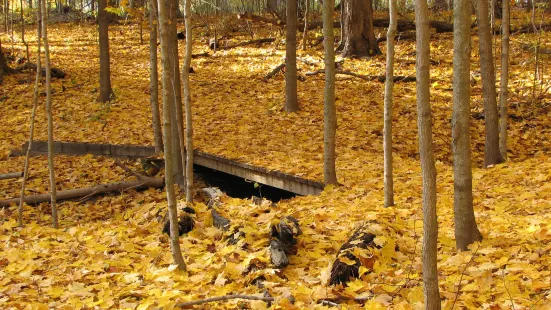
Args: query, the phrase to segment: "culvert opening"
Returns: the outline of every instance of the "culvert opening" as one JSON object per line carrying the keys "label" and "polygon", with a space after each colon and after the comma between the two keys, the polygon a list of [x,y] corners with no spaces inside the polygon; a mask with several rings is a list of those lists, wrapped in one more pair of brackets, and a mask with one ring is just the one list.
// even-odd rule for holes
{"label": "culvert opening", "polygon": [[226,194],[231,197],[238,198],[247,199],[253,196],[262,197],[274,202],[278,202],[281,200],[293,198],[297,196],[295,193],[259,183],[226,173],[202,166],[194,165],[194,174],[208,185],[213,187],[217,187]]}

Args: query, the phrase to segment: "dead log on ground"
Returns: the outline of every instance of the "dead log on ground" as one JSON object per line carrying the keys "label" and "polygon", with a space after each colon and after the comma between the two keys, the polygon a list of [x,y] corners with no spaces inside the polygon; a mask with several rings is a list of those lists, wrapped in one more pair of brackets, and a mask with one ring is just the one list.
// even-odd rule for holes
{"label": "dead log on ground", "polygon": [[285,63],[281,63],[273,69],[267,74],[263,77],[263,81],[265,82],[272,78],[277,74],[282,71],[285,66]]}
{"label": "dead log on ground", "polygon": [[257,39],[245,41],[233,44],[218,47],[218,49],[223,50],[228,50],[233,48],[245,46],[250,45],[267,43],[271,43],[276,41],[276,38],[263,38],[261,39]]}
{"label": "dead log on ground", "polygon": [[268,24],[279,27],[284,27],[285,25],[286,24],[282,21],[277,19],[272,19],[261,16],[260,16],[245,12],[246,13],[237,14],[238,19],[240,19],[254,23],[261,24]]}
{"label": "dead log on ground", "polygon": [[[19,66],[14,69],[15,72],[21,72],[27,70],[31,70],[35,71],[37,68],[36,64],[28,62],[24,64]],[[56,78],[65,78],[66,74],[65,72],[60,69],[53,67],[50,69],[51,73],[51,77]],[[46,75],[46,71],[45,68],[41,68],[41,75],[44,76]]]}
{"label": "dead log on ground", "polygon": [[5,180],[10,179],[19,178],[23,176],[23,172],[11,172],[13,173],[0,174],[0,180]]}
{"label": "dead log on ground", "polygon": [[201,57],[208,57],[210,56],[208,52],[206,52],[202,53],[192,54],[192,59],[198,58]]}
{"label": "dead log on ground", "polygon": [[[387,76],[383,75],[363,75],[348,71],[340,70],[336,70],[336,74],[346,75],[351,76],[365,80],[372,81],[385,82]],[[412,82],[416,81],[416,78],[412,76],[394,76],[393,79],[394,82]],[[319,74],[325,74],[325,69],[321,69],[316,71],[308,72],[304,75],[311,76]]]}
{"label": "dead log on ground", "polygon": [[[102,184],[90,187],[67,190],[57,191],[56,199],[59,201],[80,198],[86,198],[111,192],[120,192],[129,189],[141,189],[153,187],[158,188],[164,186],[164,179],[160,178],[148,178],[145,180],[139,179],[130,181]],[[51,200],[51,194],[40,194],[38,195],[26,195],[23,201],[28,204],[38,204],[42,202],[46,202]],[[13,204],[19,203],[19,198],[11,198],[13,199],[0,200],[0,207],[7,207]]]}
{"label": "dead log on ground", "polygon": [[271,226],[271,233],[272,239],[269,248],[271,260],[276,268],[282,268],[288,265],[289,261],[287,255],[292,254],[296,254],[296,250],[295,246],[297,243],[296,237],[302,234],[298,221],[294,217],[288,216]]}
{"label": "dead log on ground", "polygon": [[551,23],[547,23],[549,24],[544,24],[538,25],[534,28],[535,27],[531,24],[526,24],[511,30],[511,34],[516,33],[535,33],[541,31],[547,31],[551,30]]}
{"label": "dead log on ground", "polygon": [[231,225],[230,220],[221,215],[216,209],[222,204],[222,199],[227,196],[219,189],[212,187],[207,188],[203,188],[201,192],[205,199],[207,203],[208,208],[211,209],[211,213],[213,222],[213,226],[224,231],[228,231]]}
{"label": "dead log on ground", "polygon": [[522,44],[522,49],[526,51],[534,52],[534,53],[536,52],[540,54],[551,54],[551,49],[547,48],[539,47],[529,44]]}

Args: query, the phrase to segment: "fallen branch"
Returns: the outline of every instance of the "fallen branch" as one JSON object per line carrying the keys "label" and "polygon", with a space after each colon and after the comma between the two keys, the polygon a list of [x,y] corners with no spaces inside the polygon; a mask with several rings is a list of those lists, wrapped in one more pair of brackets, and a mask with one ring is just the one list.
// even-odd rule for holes
{"label": "fallen branch", "polygon": [[[385,82],[387,76],[383,75],[363,75],[348,71],[340,70],[336,70],[336,74],[346,75],[351,76],[365,80],[372,81]],[[416,78],[412,76],[394,76],[393,79],[394,82],[412,82],[416,81]],[[321,74],[325,74],[325,70],[321,69],[316,71],[308,72],[304,75],[311,76]]]}
{"label": "fallen branch", "polygon": [[[67,190],[58,191],[56,199],[59,201],[84,197],[90,197],[96,195],[112,192],[120,192],[132,188],[140,189],[145,188],[156,187],[156,188],[164,186],[164,180],[160,178],[148,178],[145,180],[136,180],[103,184],[98,185],[91,187]],[[38,194],[40,195],[25,196],[24,202],[28,204],[38,204],[38,203],[50,201],[52,195],[48,194]],[[0,207],[6,207],[19,202],[20,198],[11,198],[13,199],[0,200]]]}
{"label": "fallen branch", "polygon": [[275,300],[275,298],[271,297],[266,297],[250,295],[232,294],[233,295],[228,295],[198,300],[194,301],[184,302],[177,304],[176,303],[176,307],[185,307],[202,304],[214,302],[230,300],[234,299],[257,300],[268,302],[276,301]]}
{"label": "fallen branch", "polygon": [[218,47],[218,49],[222,50],[226,50],[238,47],[249,45],[267,43],[271,43],[276,41],[276,39],[274,38],[264,38],[262,39],[258,39],[245,41],[233,44]]}
{"label": "fallen branch", "polygon": [[202,53],[192,54],[192,59],[198,58],[201,57],[208,57],[210,56],[208,52],[206,52]]}
{"label": "fallen branch", "polygon": [[285,67],[285,63],[281,63],[273,69],[267,74],[264,76],[263,81],[265,82],[270,79],[272,78],[281,71]]}
{"label": "fallen branch", "polygon": [[18,178],[23,176],[23,172],[11,172],[13,173],[0,174],[0,180],[4,180]]}
{"label": "fallen branch", "polygon": [[[33,71],[37,69],[37,65],[33,63],[27,62],[24,64],[19,66],[14,69],[15,72],[21,72],[25,70],[33,70]],[[57,68],[53,67],[50,69],[51,75],[54,78],[65,78],[66,74],[65,72]],[[41,75],[44,76],[46,75],[46,70],[43,66],[41,69]]]}
{"label": "fallen branch", "polygon": [[551,54],[551,49],[547,48],[537,47],[533,45],[529,44],[522,44],[522,49],[528,51],[532,52],[536,52],[540,54]]}

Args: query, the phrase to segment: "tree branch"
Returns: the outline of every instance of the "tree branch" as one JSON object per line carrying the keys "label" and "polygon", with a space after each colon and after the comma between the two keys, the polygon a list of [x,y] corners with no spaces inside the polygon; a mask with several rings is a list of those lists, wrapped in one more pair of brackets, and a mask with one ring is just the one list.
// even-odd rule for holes
{"label": "tree branch", "polygon": [[203,304],[213,302],[224,301],[234,299],[257,300],[259,300],[267,302],[275,301],[275,298],[271,297],[266,297],[250,295],[232,294],[233,295],[228,295],[215,297],[204,299],[186,302],[181,302],[183,303],[176,304],[176,307],[185,307],[195,305]]}

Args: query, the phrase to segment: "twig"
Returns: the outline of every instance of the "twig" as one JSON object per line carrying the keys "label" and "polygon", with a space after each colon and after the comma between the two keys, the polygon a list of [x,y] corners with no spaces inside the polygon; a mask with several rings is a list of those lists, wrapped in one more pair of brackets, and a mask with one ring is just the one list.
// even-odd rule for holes
{"label": "twig", "polygon": [[334,307],[340,308],[342,307],[338,304],[334,302],[326,300],[320,300],[319,302],[323,305],[333,306]]}
{"label": "twig", "polygon": [[176,307],[185,307],[195,305],[203,304],[213,302],[224,301],[234,299],[257,300],[268,302],[275,301],[275,298],[271,297],[266,297],[249,295],[233,294],[232,295],[228,295],[209,298],[176,304]]}
{"label": "twig", "polygon": [[456,302],[458,298],[460,289],[461,287],[461,282],[463,277],[466,270],[472,262],[476,256],[478,251],[480,247],[480,244],[478,244],[477,248],[473,254],[471,258],[464,268],[462,272],[458,283],[457,288],[456,294],[454,300],[450,309],[453,310]]}
{"label": "twig", "polygon": [[0,180],[5,180],[10,179],[19,178],[23,176],[23,172],[11,172],[13,173],[0,174]]}
{"label": "twig", "polygon": [[505,276],[505,271],[506,267],[505,265],[502,271],[502,275],[504,286],[504,287],[506,290],[510,300],[512,309],[515,310],[515,308],[513,300],[509,290],[508,289],[506,285]]}
{"label": "twig", "polygon": [[[363,75],[348,71],[340,70],[336,70],[336,74],[346,75],[351,76],[362,79],[368,81],[373,81],[375,80],[379,82],[385,82],[387,76],[381,75],[376,76],[372,75]],[[394,82],[411,82],[416,81],[416,78],[412,76],[394,76],[393,79]],[[324,74],[325,70],[324,69],[320,69],[312,72],[308,72],[304,75],[310,76],[320,74]]]}

